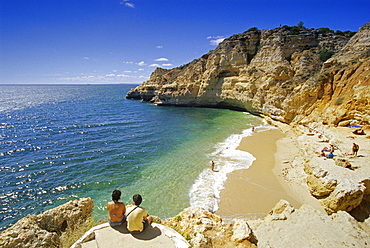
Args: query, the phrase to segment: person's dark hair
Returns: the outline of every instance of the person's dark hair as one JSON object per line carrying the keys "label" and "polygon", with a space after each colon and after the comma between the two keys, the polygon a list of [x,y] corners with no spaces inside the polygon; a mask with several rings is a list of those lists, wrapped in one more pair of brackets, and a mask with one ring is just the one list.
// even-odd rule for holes
{"label": "person's dark hair", "polygon": [[133,201],[135,204],[135,205],[139,206],[141,204],[142,200],[142,198],[140,194],[135,194],[133,197]]}
{"label": "person's dark hair", "polygon": [[114,201],[118,201],[120,199],[121,195],[121,191],[116,189],[116,191],[115,189],[112,193],[112,200]]}

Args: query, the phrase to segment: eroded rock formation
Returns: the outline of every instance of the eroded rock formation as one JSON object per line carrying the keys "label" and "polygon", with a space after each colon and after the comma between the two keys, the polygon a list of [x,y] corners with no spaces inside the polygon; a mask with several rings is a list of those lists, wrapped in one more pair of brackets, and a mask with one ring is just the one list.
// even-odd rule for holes
{"label": "eroded rock formation", "polygon": [[332,247],[366,247],[370,245],[369,220],[361,225],[351,216],[347,212],[341,211],[330,216],[320,212],[308,205],[304,205],[299,209],[294,209],[286,200],[281,200],[270,212],[265,218],[254,220],[234,219],[228,222],[224,221],[218,216],[200,208],[187,208],[178,215],[170,219],[163,221],[163,223],[172,227],[177,230],[189,240],[193,247],[223,247],[317,247],[321,246]]}
{"label": "eroded rock formation", "polygon": [[93,210],[93,201],[89,198],[81,198],[81,199],[68,202],[55,208],[46,211],[38,215],[30,215],[21,219],[9,228],[0,233],[0,247],[5,248],[37,248],[43,247],[48,248],[57,247],[61,247],[61,240],[68,229],[73,230],[88,220]]}
{"label": "eroded rock formation", "polygon": [[227,223],[223,222],[220,217],[210,212],[198,207],[187,208],[177,215],[175,217],[162,221],[163,224],[171,227],[176,230],[192,243],[193,247],[205,248],[210,247],[216,248],[217,247],[229,248],[236,247],[256,247],[257,240],[251,229],[246,221],[239,219],[234,220],[233,222]]}
{"label": "eroded rock formation", "polygon": [[281,200],[269,214],[264,219],[252,220],[248,221],[249,225],[258,239],[257,247],[318,247],[322,246],[329,247],[368,247],[370,244],[370,235],[368,231],[368,222],[361,225],[351,216],[347,212],[341,211],[329,216],[318,211],[309,205],[303,205],[298,209],[294,209],[288,202]]}
{"label": "eroded rock formation", "polygon": [[[313,120],[335,125],[362,124],[370,125],[370,117],[369,103],[370,95],[370,22],[361,27],[358,33],[351,38],[343,35],[323,34],[316,30],[310,30],[302,28],[298,34],[290,34],[290,27],[282,27],[270,30],[256,31],[248,31],[241,34],[234,35],[222,42],[216,49],[185,65],[169,70],[158,68],[152,73],[150,79],[128,93],[127,98],[149,101],[164,105],[217,107],[244,110],[256,114],[260,114],[285,123],[307,123]],[[327,53],[334,54],[330,59],[326,60]]]}

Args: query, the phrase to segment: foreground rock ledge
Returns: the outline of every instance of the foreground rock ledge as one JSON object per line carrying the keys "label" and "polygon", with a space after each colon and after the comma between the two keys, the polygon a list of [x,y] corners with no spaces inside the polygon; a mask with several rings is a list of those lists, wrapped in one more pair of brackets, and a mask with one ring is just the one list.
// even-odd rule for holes
{"label": "foreground rock ledge", "polygon": [[368,219],[362,223],[357,222],[353,217],[346,212],[340,211],[329,216],[320,212],[308,205],[304,205],[298,209],[294,209],[286,200],[281,200],[270,212],[265,218],[256,220],[232,219],[234,220],[224,221],[218,216],[200,208],[189,207],[176,216],[161,223],[168,225],[177,230],[189,240],[194,247],[268,247],[370,247],[370,220]]}
{"label": "foreground rock ledge", "polygon": [[[340,211],[331,215],[320,212],[307,204],[298,209],[294,209],[286,200],[281,200],[263,219],[251,220],[237,219],[223,220],[218,216],[201,208],[195,207],[187,208],[177,215],[167,220],[156,219],[156,221],[177,231],[194,247],[212,247],[216,248],[221,247],[225,248],[232,247],[317,247],[321,246],[330,247],[370,247],[370,217],[363,222],[357,222],[348,212]],[[91,215],[93,204],[91,198],[83,198],[78,200],[72,201],[38,215],[30,215],[20,220],[14,225],[0,234],[0,247],[6,248],[15,247],[60,247],[64,246],[62,238],[66,230],[74,228],[87,220]],[[86,233],[84,238],[90,234]],[[168,236],[176,236],[172,234]]]}
{"label": "foreground rock ledge", "polygon": [[93,202],[91,198],[83,198],[71,201],[52,209],[46,211],[38,215],[30,215],[23,218],[7,229],[0,234],[0,247],[5,248],[22,248],[35,247],[40,248],[44,247],[46,248],[61,247],[64,236],[67,232],[65,231],[72,231],[87,221],[91,216],[93,209]]}

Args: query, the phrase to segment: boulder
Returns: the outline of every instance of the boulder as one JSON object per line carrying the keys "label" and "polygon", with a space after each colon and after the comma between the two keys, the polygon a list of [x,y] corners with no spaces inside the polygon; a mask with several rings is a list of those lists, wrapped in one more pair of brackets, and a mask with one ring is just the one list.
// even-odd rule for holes
{"label": "boulder", "polygon": [[220,247],[224,248],[241,247],[255,247],[256,240],[251,229],[248,226],[245,220],[238,219],[232,220],[233,224],[223,222],[220,217],[199,207],[188,207],[180,213],[172,218],[166,220],[162,220],[162,224],[169,226],[176,230],[191,242],[192,247],[211,247],[215,248]]}
{"label": "boulder", "polygon": [[350,212],[358,206],[360,205],[367,193],[367,187],[365,186],[363,177],[359,177],[353,172],[341,166],[341,167],[334,165],[339,162],[331,161],[325,161],[328,163],[315,163],[316,159],[314,159],[305,165],[304,170],[307,174],[306,181],[309,190],[312,195],[318,199],[321,204],[325,209],[327,213],[331,214],[341,210]]}
{"label": "boulder", "polygon": [[268,222],[269,221],[280,220],[284,220],[288,218],[288,217],[294,210],[293,206],[291,206],[289,202],[285,200],[281,199],[269,213],[265,218],[264,220]]}
{"label": "boulder", "polygon": [[252,231],[249,226],[247,222],[241,219],[236,219],[234,223],[232,228],[233,232],[233,235],[231,236],[231,240],[238,243],[243,241],[246,240],[250,241],[250,242],[255,244],[258,242]]}

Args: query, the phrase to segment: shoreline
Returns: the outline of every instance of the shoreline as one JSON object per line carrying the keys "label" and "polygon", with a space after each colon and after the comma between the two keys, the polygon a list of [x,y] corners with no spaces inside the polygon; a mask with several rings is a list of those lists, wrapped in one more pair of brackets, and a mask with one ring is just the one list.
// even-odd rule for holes
{"label": "shoreline", "polygon": [[250,219],[256,219],[264,216],[282,199],[287,200],[293,207],[298,208],[305,203],[312,205],[317,208],[322,208],[318,202],[302,186],[294,189],[286,182],[281,174],[283,167],[284,160],[289,159],[297,153],[298,148],[293,146],[289,138],[278,129],[270,129],[270,130],[254,133],[250,136],[244,137],[236,149],[251,153],[256,159],[248,169],[237,170],[229,174],[220,195],[219,209],[215,213],[221,217],[228,218],[242,217]]}

